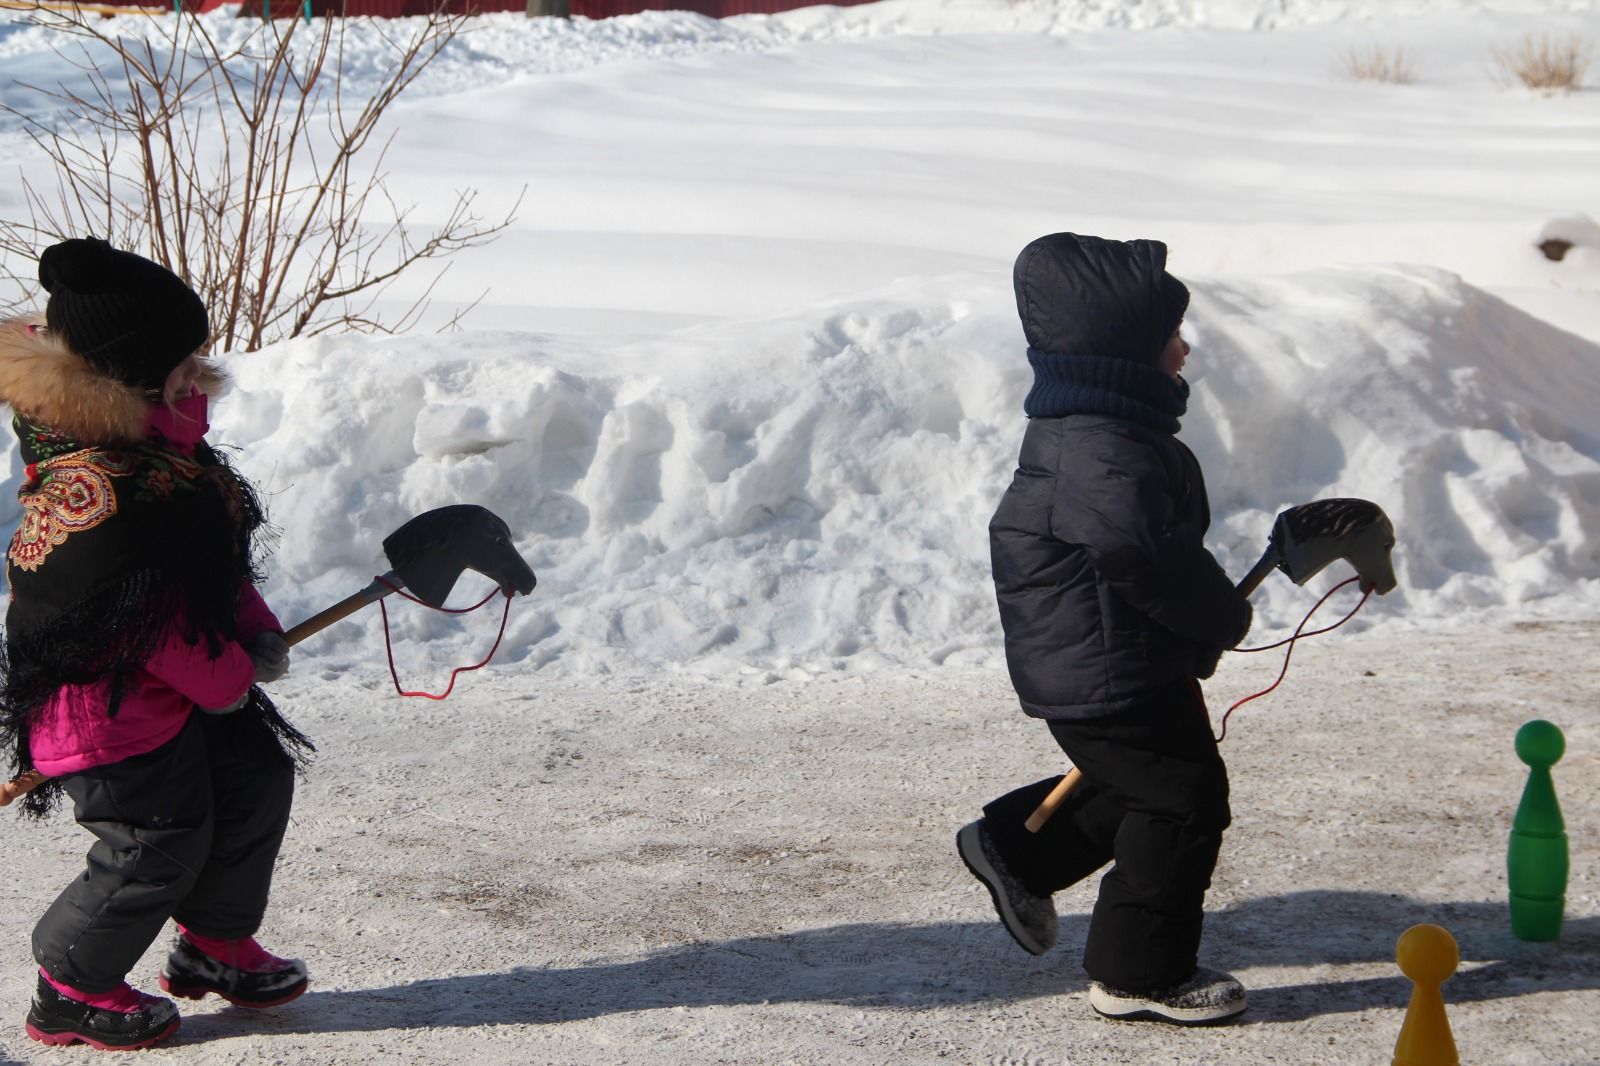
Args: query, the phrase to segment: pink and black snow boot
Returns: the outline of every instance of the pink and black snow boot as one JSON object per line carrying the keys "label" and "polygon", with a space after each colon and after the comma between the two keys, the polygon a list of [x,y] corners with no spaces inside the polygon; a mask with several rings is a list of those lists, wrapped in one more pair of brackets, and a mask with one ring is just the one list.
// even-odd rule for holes
{"label": "pink and black snow boot", "polygon": [[139,992],[125,983],[107,993],[86,993],[51,979],[41,971],[35,995],[25,1023],[25,1032],[32,1039],[51,1046],[84,1043],[101,1050],[127,1050],[148,1047],[174,1035],[180,1027],[180,1018],[173,1001]]}
{"label": "pink and black snow boot", "polygon": [[162,989],[175,996],[197,1000],[212,992],[238,1007],[265,1008],[284,1004],[300,996],[308,986],[307,969],[302,961],[277,957],[261,948],[253,937],[226,939],[204,937],[180,928],[180,935],[164,966],[159,980]]}

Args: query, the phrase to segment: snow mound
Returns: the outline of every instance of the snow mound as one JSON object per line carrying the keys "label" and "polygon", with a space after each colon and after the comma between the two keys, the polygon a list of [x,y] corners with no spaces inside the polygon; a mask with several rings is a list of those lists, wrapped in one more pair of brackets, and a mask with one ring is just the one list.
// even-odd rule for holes
{"label": "snow mound", "polygon": [[[988,569],[986,522],[1010,477],[1024,423],[1020,404],[1030,380],[1006,275],[986,272],[903,281],[874,295],[778,319],[710,324],[663,337],[607,344],[592,337],[478,332],[452,338],[300,340],[229,361],[238,383],[216,412],[213,439],[243,446],[242,465],[263,484],[283,534],[266,591],[289,622],[356,591],[384,568],[379,542],[413,513],[457,502],[481,503],[507,519],[541,583],[514,607],[503,655],[560,675],[663,669],[771,679],[890,666],[998,665],[999,635]],[[1248,280],[1191,280],[1192,400],[1183,435],[1206,465],[1214,515],[1211,541],[1229,572],[1240,576],[1254,560],[1279,509],[1322,496],[1363,496],[1382,504],[1397,525],[1399,588],[1364,615],[1438,624],[1475,607],[1569,612],[1600,600],[1600,442],[1589,429],[1600,403],[1600,350],[1436,269],[1397,266]],[[491,641],[493,622],[462,621],[407,605],[394,613],[404,661],[466,661]],[[338,660],[371,656],[378,618],[370,611],[317,637],[307,650]],[[1276,576],[1258,594],[1260,635],[1298,620],[1314,597]],[[484,579],[468,574],[454,597],[464,602],[486,592]],[[1312,584],[1323,589],[1343,575],[1334,567]]]}
{"label": "snow mound", "polygon": [[1246,536],[1238,560],[1265,534],[1261,513],[1323,495],[1359,495],[1379,501],[1396,523],[1401,588],[1388,607],[1416,619],[1450,619],[1465,608],[1526,604],[1571,593],[1591,602],[1599,574],[1600,439],[1593,432],[1600,347],[1539,320],[1444,271],[1395,266],[1387,271],[1333,270],[1256,283],[1200,287],[1190,318],[1204,359],[1186,435],[1210,470],[1214,509],[1229,529]]}

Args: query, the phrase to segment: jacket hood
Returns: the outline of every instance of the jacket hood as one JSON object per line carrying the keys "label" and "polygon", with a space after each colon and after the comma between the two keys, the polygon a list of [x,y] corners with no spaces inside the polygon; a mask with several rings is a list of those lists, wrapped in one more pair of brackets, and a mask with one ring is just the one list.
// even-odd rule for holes
{"label": "jacket hood", "polygon": [[1188,289],[1164,269],[1168,252],[1164,243],[1152,240],[1119,241],[1060,232],[1037,239],[1024,248],[1015,263],[1013,275],[1019,314],[1029,346],[1043,352],[1119,359],[1153,366],[1188,306]]}
{"label": "jacket hood", "polygon": [[[67,348],[52,332],[29,329],[43,324],[37,317],[0,321],[0,400],[18,413],[86,444],[140,441],[147,435],[152,404],[145,389],[106,376]],[[197,388],[215,398],[225,387],[226,376],[208,360],[203,360],[205,367]]]}

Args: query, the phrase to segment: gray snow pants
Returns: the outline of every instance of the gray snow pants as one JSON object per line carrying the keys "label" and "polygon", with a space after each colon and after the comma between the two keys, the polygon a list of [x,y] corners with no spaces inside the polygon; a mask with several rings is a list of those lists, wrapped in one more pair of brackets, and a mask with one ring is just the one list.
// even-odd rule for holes
{"label": "gray snow pants", "polygon": [[177,737],[148,753],[71,775],[64,781],[77,821],[98,839],[88,852],[85,872],[68,885],[37,924],[33,936],[34,958],[51,977],[88,993],[117,988],[171,918],[204,936],[230,938],[254,935],[264,915],[274,866],[288,822],[293,792],[294,766],[269,728],[255,715],[214,715],[195,711]]}

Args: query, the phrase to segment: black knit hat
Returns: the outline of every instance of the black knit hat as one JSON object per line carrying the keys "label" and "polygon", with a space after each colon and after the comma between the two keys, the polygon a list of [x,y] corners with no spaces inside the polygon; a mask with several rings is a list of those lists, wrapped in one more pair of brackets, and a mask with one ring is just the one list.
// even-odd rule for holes
{"label": "black knit hat", "polygon": [[118,250],[99,238],[71,239],[46,248],[39,258],[39,281],[50,295],[46,309],[47,326],[72,350],[109,377],[144,388],[161,388],[172,369],[204,345],[209,335],[207,312],[199,296],[173,272],[134,253]]}

